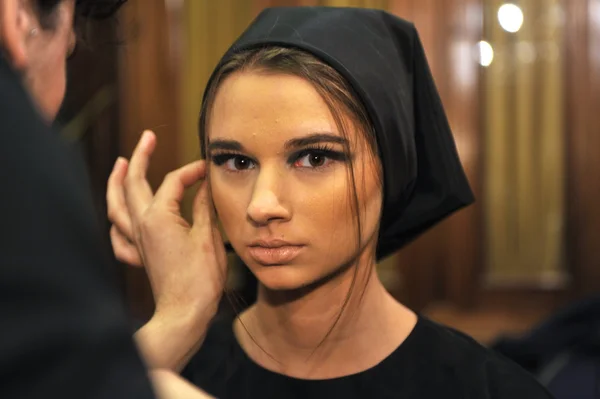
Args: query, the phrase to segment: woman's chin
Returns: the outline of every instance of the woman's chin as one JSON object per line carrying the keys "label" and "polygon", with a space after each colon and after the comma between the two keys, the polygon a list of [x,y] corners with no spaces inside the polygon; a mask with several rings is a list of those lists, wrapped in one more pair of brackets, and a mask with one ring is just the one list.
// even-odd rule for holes
{"label": "woman's chin", "polygon": [[315,276],[310,276],[305,269],[296,265],[280,265],[276,266],[259,266],[255,268],[252,268],[252,271],[262,286],[271,291],[295,291],[311,285],[315,280]]}

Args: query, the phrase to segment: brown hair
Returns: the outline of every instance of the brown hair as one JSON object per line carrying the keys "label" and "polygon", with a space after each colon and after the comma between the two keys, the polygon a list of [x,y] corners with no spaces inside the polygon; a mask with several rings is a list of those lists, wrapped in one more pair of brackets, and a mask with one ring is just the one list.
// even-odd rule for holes
{"label": "brown hair", "polygon": [[[332,67],[311,54],[295,48],[271,46],[242,51],[231,56],[226,62],[222,64],[214,74],[210,82],[201,108],[199,128],[199,135],[202,157],[206,158],[208,145],[206,133],[211,111],[219,86],[227,77],[236,72],[253,71],[288,74],[300,77],[311,83],[325,101],[331,112],[342,136],[348,139],[348,127],[345,122],[348,118],[363,135],[368,146],[367,151],[376,161],[378,178],[381,187],[383,187],[383,180],[374,127],[364,106],[347,81]],[[349,178],[352,183],[350,195],[352,202],[352,209],[356,216],[358,245],[361,246],[361,226],[358,197],[354,177],[354,168],[350,162],[349,171]],[[337,317],[332,326],[321,342],[321,345],[332,331],[339,320],[351,296],[356,280],[358,268],[356,267],[350,289]]]}

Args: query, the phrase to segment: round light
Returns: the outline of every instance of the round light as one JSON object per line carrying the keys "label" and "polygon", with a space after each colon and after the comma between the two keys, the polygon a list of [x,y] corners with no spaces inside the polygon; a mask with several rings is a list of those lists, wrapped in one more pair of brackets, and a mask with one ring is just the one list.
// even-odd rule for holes
{"label": "round light", "polygon": [[498,11],[498,20],[501,26],[505,31],[513,33],[517,32],[521,27],[523,23],[524,17],[521,8],[513,4],[508,3],[501,6]]}
{"label": "round light", "polygon": [[485,67],[489,66],[492,62],[494,57],[494,52],[492,47],[489,42],[484,41],[480,41],[478,44],[479,54],[479,63],[483,66]]}

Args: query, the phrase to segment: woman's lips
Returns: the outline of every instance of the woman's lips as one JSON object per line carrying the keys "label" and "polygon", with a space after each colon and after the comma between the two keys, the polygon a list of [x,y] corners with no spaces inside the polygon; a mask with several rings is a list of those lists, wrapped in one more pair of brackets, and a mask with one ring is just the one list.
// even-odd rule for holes
{"label": "woman's lips", "polygon": [[282,265],[290,262],[299,255],[303,247],[304,246],[290,245],[285,245],[283,246],[275,247],[253,246],[248,247],[249,255],[257,262],[263,265]]}

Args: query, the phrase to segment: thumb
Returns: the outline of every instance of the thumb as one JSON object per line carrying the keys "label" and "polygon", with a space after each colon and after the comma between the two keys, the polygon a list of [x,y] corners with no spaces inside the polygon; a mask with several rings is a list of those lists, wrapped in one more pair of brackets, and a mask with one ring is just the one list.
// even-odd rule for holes
{"label": "thumb", "polygon": [[205,165],[204,161],[195,161],[167,174],[162,184],[156,193],[154,200],[155,204],[159,206],[168,206],[179,210],[179,205],[183,198],[186,189],[204,177],[205,171]]}

